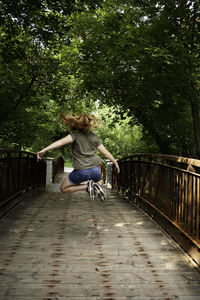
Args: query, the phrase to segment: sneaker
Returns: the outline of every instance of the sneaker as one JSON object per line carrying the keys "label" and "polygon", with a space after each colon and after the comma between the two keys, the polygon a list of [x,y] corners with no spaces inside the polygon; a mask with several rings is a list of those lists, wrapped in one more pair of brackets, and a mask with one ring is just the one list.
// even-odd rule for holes
{"label": "sneaker", "polygon": [[89,180],[87,184],[87,190],[89,194],[91,200],[94,200],[95,198],[95,194],[93,186],[94,185],[94,181],[93,180]]}
{"label": "sneaker", "polygon": [[102,188],[99,184],[94,182],[93,184],[93,188],[94,190],[97,194],[101,201],[104,202],[106,199],[106,195]]}

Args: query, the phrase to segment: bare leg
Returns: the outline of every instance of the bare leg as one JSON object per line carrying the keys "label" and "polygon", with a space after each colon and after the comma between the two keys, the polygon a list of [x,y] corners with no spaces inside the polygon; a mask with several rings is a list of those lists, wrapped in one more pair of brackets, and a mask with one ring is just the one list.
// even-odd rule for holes
{"label": "bare leg", "polygon": [[75,185],[70,182],[68,178],[68,176],[66,176],[61,185],[60,189],[62,193],[68,194],[78,191],[86,190],[87,185],[85,184]]}
{"label": "bare leg", "polygon": [[104,183],[103,179],[102,178],[99,182],[98,180],[98,185],[99,183],[102,187]]}

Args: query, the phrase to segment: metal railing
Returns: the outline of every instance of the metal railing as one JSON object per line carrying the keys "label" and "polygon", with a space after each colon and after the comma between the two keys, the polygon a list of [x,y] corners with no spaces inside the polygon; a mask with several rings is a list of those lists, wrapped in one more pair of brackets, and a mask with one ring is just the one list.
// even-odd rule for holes
{"label": "metal railing", "polygon": [[200,209],[200,160],[168,155],[152,154],[139,154],[119,159],[119,163],[121,171],[120,174],[116,174],[115,170],[113,170],[113,180],[112,184],[114,189],[126,193],[132,193],[135,197],[135,199],[140,198],[157,211],[180,230],[186,236],[200,249]]}
{"label": "metal railing", "polygon": [[43,159],[37,162],[36,155],[32,153],[23,151],[18,151],[7,149],[0,149],[0,206],[12,198],[18,195],[24,191],[30,188],[38,186],[45,186],[46,182],[46,163]]}
{"label": "metal railing", "polygon": [[53,160],[53,168],[52,181],[54,184],[56,177],[56,176],[60,175],[59,174],[64,172],[64,159],[61,157],[59,157]]}

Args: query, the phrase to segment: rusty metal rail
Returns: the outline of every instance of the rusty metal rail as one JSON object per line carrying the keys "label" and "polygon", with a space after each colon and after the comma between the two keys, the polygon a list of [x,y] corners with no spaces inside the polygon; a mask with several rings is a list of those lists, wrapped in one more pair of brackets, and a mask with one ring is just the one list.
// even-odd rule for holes
{"label": "rusty metal rail", "polygon": [[23,151],[18,151],[7,149],[0,149],[0,206],[12,198],[18,195],[23,191],[33,187],[40,186],[45,186],[46,182],[46,162],[43,160],[37,162],[36,155],[32,153]]}
{"label": "rusty metal rail", "polygon": [[115,170],[113,170],[113,180],[112,184],[114,189],[121,192],[133,195],[135,199],[141,199],[167,219],[172,224],[193,242],[196,247],[200,250],[200,209],[200,160],[168,155],[152,154],[139,154],[120,159],[119,163],[121,171],[120,174],[116,174]]}

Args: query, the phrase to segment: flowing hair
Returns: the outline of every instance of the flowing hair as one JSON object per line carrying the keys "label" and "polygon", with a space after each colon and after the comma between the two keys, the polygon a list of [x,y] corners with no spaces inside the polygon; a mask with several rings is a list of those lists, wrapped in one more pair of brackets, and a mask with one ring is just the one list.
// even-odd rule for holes
{"label": "flowing hair", "polygon": [[75,130],[77,129],[83,131],[83,132],[87,132],[98,127],[100,123],[100,119],[92,115],[86,114],[81,114],[74,116],[72,116],[66,113],[61,113],[60,117],[62,122],[70,129],[68,130]]}

